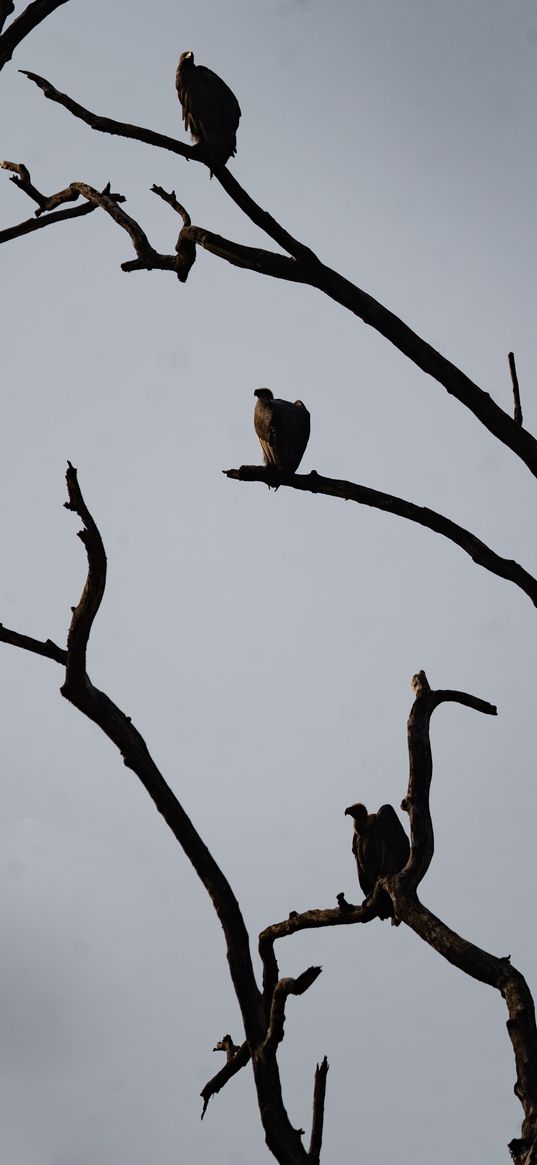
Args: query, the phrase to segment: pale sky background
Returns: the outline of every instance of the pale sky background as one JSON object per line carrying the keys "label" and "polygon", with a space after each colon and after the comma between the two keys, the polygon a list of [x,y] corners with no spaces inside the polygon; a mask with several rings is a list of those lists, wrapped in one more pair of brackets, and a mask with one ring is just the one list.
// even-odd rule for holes
{"label": "pale sky background", "polygon": [[[534,482],[527,468],[439,386],[349,313],[312,290],[241,272],[201,251],[185,287],[167,273],[122,274],[119,263],[133,256],[128,238],[100,212],[3,246],[0,621],[23,632],[62,643],[87,569],[75,518],[62,508],[66,458],[78,467],[82,489],[103,535],[109,559],[109,587],[90,643],[89,674],[130,716],[236,890],[251,935],[294,910],[333,905],[339,890],[360,901],[345,805],[399,803],[407,781],[406,731],[412,673],[424,667],[433,687],[459,687],[498,704],[497,721],[453,705],[440,708],[433,719],[435,859],[420,892],[425,903],[464,936],[513,961],[537,990],[535,923],[536,612],[523,592],[477,568],[460,550],[421,528],[348,502],[227,481],[220,469],[261,460],[252,422],[255,386],[307,402],[313,427],[302,469],[357,481],[435,507],[535,573]],[[149,190],[153,182],[175,189],[195,223],[242,241],[270,245],[200,166],[133,142],[97,134],[44,98],[16,69],[39,71],[92,110],[184,137],[173,80],[179,53],[189,47],[232,86],[243,109],[233,173],[257,200],[330,264],[378,298],[510,409],[509,349],[516,352],[526,427],[537,431],[535,322],[537,15],[535,0],[236,0],[70,1],[28,38],[2,73],[2,157],[27,163],[37,187],[52,192],[77,179],[121,191],[157,249],[173,252],[178,220]],[[2,645],[0,655],[3,779],[0,862],[1,1158],[11,1165],[263,1164],[268,1159],[248,1068],[216,1097],[201,1124],[199,1091],[224,1061],[212,1046],[226,1031],[243,1038],[219,924],[202,888],[144,791],[105,738],[58,694],[63,672],[55,664]],[[290,1119],[309,1133],[313,1067],[326,1052],[330,1061],[323,1161],[452,1165],[453,1160],[507,1161],[506,1142],[519,1133],[522,1110],[513,1093],[515,1068],[501,996],[456,971],[406,929],[376,923],[307,933],[282,942],[277,952],[283,976],[322,962],[324,974],[304,998],[290,1000],[280,1063]],[[25,219],[34,207],[1,175],[1,227]]]}

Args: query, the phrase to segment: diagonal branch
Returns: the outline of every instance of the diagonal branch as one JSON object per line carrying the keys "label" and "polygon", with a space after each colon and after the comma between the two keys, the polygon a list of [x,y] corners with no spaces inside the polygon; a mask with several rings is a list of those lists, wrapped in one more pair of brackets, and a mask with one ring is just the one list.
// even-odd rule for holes
{"label": "diagonal branch", "polygon": [[210,169],[226,191],[247,216],[289,254],[315,259],[313,252],[293,237],[269,214],[261,208],[241,186],[225,166],[215,166],[214,161],[205,158],[202,151],[198,148],[152,130],[92,113],[67,95],[58,90],[46,79],[32,72],[19,70],[41,89],[45,97],[61,105],[71,113],[95,130],[140,141],[172,152],[205,165]]}
{"label": "diagonal branch", "polygon": [[[210,897],[224,932],[230,974],[241,1011],[248,1048],[251,1055],[259,1107],[267,1144],[281,1165],[307,1165],[307,1154],[302,1144],[300,1131],[291,1125],[284,1105],[276,1055],[265,1051],[264,1044],[267,1028],[261,995],[256,982],[250,953],[249,938],[239,904],[224,874],[155,764],[141,735],[129,719],[107,695],[93,685],[85,669],[88,638],[103,596],[106,576],[106,558],[100,533],[84,501],[73,466],[69,463],[67,473],[68,501],[66,505],[82,519],[83,529],[79,535],[85,546],[88,562],[87,576],[80,601],[73,611],[68,640],[65,681],[61,694],[98,726],[119,750],[127,767],[137,775],[193,866]],[[8,631],[3,638],[20,647],[58,660],[60,648]]]}
{"label": "diagonal branch", "polygon": [[[0,70],[10,60],[16,47],[32,30],[57,8],[68,1],[66,0],[32,0],[27,7],[9,26],[0,37]],[[11,0],[2,0],[0,7],[0,33],[7,18],[14,10],[14,5]]]}
{"label": "diagonal branch", "polygon": [[0,623],[0,641],[17,647],[24,650],[37,654],[50,659],[64,666],[67,664],[67,653],[65,649],[61,648],[49,639],[45,641],[39,641],[34,638],[9,629]]}
{"label": "diagonal branch", "polygon": [[[294,238],[270,215],[260,208],[225,167],[213,168],[215,175],[229,195],[248,217],[296,260],[291,269],[288,264],[275,264],[275,257],[267,253],[266,268],[262,263],[263,252],[255,248],[246,248],[202,230],[203,238],[192,235],[193,239],[209,249],[215,238],[219,240],[219,256],[236,265],[248,266],[261,273],[309,284],[326,294],[375,329],[426,373],[443,385],[450,394],[471,411],[490,432],[523,460],[533,474],[537,477],[537,440],[505,411],[480,387],[424,340],[391,311],[341,275],[320,262],[312,250]],[[142,141],[208,165],[200,150],[154,131],[94,114],[57,89],[44,77],[22,70],[41,89],[46,97],[58,103],[94,129]],[[184,228],[193,232],[200,228]]]}
{"label": "diagonal branch", "polygon": [[8,18],[14,11],[14,4],[13,0],[0,0],[0,33],[1,33]]}
{"label": "diagonal branch", "polygon": [[512,582],[529,596],[533,604],[537,606],[537,580],[514,560],[501,557],[473,534],[436,511],[377,490],[347,481],[324,477],[313,471],[309,474],[287,474],[271,467],[245,465],[235,469],[223,470],[224,475],[234,480],[262,482],[271,485],[281,485],[304,491],[350,500],[405,518],[438,533],[460,547],[479,565],[498,576]]}
{"label": "diagonal branch", "polygon": [[237,1050],[234,1055],[228,1058],[225,1065],[209,1080],[202,1090],[200,1094],[203,1100],[203,1107],[201,1115],[201,1119],[203,1120],[211,1097],[220,1091],[230,1079],[248,1064],[251,1055],[248,1043],[245,1041]]}

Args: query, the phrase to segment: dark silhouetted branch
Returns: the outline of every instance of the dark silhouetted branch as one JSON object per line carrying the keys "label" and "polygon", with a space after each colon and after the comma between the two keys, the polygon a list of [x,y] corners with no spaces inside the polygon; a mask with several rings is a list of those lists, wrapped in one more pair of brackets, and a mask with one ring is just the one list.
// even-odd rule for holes
{"label": "dark silhouetted branch", "polygon": [[[244,1042],[232,1055],[228,1055],[228,1059],[222,1069],[205,1085],[200,1094],[203,1100],[203,1107],[201,1115],[202,1121],[205,1114],[211,1097],[220,1091],[230,1079],[249,1063],[251,1054],[248,1043]],[[217,1050],[218,1046],[213,1050]]]}
{"label": "dark silhouetted branch", "polygon": [[16,47],[31,31],[58,7],[67,2],[67,0],[33,0],[21,14],[10,24],[6,30],[2,31],[7,18],[14,10],[14,4],[9,0],[2,0],[0,7],[0,58],[0,70],[10,60]]}
{"label": "dark silhouetted branch", "polygon": [[456,702],[487,715],[498,715],[494,705],[465,693],[451,690],[431,691],[425,672],[421,671],[413,677],[412,682],[415,698],[408,720],[407,728],[409,759],[409,779],[407,792],[401,806],[409,815],[411,834],[411,851],[403,876],[415,890],[427,872],[434,852],[434,837],[429,805],[429,793],[432,776],[432,755],[430,743],[430,719],[434,710],[443,702]]}
{"label": "dark silhouetted branch", "polygon": [[313,1110],[311,1135],[308,1155],[311,1165],[319,1165],[322,1143],[327,1076],[329,1068],[327,1057],[325,1055],[321,1063],[317,1064],[314,1079]]}
{"label": "dark silhouetted branch", "polygon": [[311,966],[295,978],[287,977],[278,981],[273,990],[268,1028],[266,1036],[261,1049],[261,1054],[275,1053],[279,1044],[284,1039],[285,1007],[289,995],[301,995],[311,986],[320,975],[322,970],[321,966]]}
{"label": "dark silhouetted branch", "polygon": [[434,849],[434,837],[429,805],[429,793],[432,774],[432,756],[429,737],[430,717],[435,708],[445,702],[456,702],[490,715],[496,715],[496,706],[465,693],[449,690],[431,690],[425,673],[421,671],[412,678],[415,698],[408,720],[409,782],[403,805],[409,815],[411,835],[411,854],[406,867],[400,874],[380,880],[383,887],[391,893],[397,915],[403,921],[448,961],[468,975],[499,990],[506,1003],[509,1016],[507,1027],[514,1051],[517,1074],[515,1091],[524,1109],[522,1138],[511,1142],[510,1150],[517,1165],[523,1165],[528,1151],[537,1152],[537,1031],[532,996],[522,974],[511,965],[508,959],[494,956],[462,938],[428,910],[417,898],[416,888],[428,869]]}
{"label": "dark silhouetted branch", "polygon": [[[85,668],[88,641],[92,625],[103,597],[106,577],[106,557],[100,533],[82,496],[75,469],[69,464],[66,476],[68,492],[67,506],[82,519],[83,528],[79,535],[85,547],[88,562],[87,577],[79,603],[73,610],[66,656],[66,676],[61,694],[98,726],[119,750],[126,766],[136,774],[189,859],[210,897],[224,932],[231,977],[242,1015],[248,1052],[251,1056],[260,1113],[267,1145],[281,1165],[307,1165],[308,1157],[301,1141],[301,1133],[291,1125],[284,1105],[275,1049],[266,1048],[267,1025],[262,997],[257,985],[252,965],[248,935],[239,905],[225,876],[155,764],[142,737],[129,718],[101,691],[93,685]],[[51,643],[42,643],[14,632],[6,632],[1,638],[15,645],[63,662],[63,653]],[[223,1071],[226,1080],[245,1062],[246,1050],[243,1046],[227,1063]],[[226,1081],[220,1073],[219,1080],[208,1083],[207,1090],[211,1095]],[[297,979],[298,989],[306,990],[308,974]]]}
{"label": "dark silhouetted branch", "polygon": [[521,405],[519,385],[516,368],[514,352],[510,352],[508,355],[508,359],[512,382],[514,405],[514,420],[518,425],[522,426],[523,420]]}
{"label": "dark silhouetted branch", "polygon": [[[273,994],[279,978],[278,965],[274,949],[275,942],[305,929],[317,929],[326,927],[370,922],[377,917],[376,898],[373,894],[364,904],[355,906],[344,901],[336,908],[324,908],[312,909],[299,913],[293,910],[287,919],[269,926],[260,933],[258,941],[258,948],[263,967],[263,998],[267,1015],[269,1015]],[[338,901],[344,897],[338,894]]]}
{"label": "dark silhouetted branch", "polygon": [[[0,0],[0,33],[2,33],[6,20],[14,12],[14,4],[13,0]],[[1,46],[1,39],[0,44]]]}
{"label": "dark silhouetted branch", "polygon": [[47,640],[43,642],[9,629],[0,623],[0,641],[19,648],[48,658],[64,666],[67,661],[67,651],[59,647],[52,640]]}
{"label": "dark silhouetted branch", "polygon": [[88,572],[85,586],[79,603],[73,610],[67,645],[66,679],[63,692],[69,699],[69,690],[85,687],[87,646],[92,626],[99,609],[105,591],[107,567],[106,556],[100,533],[84,501],[78,482],[77,471],[69,461],[66,476],[66,481],[69,500],[64,505],[79,516],[83,523],[83,529],[77,533],[85,547],[88,561]]}
{"label": "dark silhouetted branch", "polygon": [[171,151],[188,159],[200,160],[195,147],[149,129],[95,114],[85,108],[57,89],[44,78],[32,72],[25,70],[19,70],[41,89],[45,97],[61,105],[76,117],[82,120],[93,129],[114,135],[140,141],[146,144]]}
{"label": "dark silhouetted branch", "polygon": [[47,98],[61,105],[74,115],[96,130],[140,141],[150,145],[170,151],[205,165],[210,169],[226,191],[247,216],[289,254],[302,258],[307,256],[312,260],[317,261],[312,251],[290,235],[274,218],[260,207],[240,185],[226,167],[215,166],[214,161],[205,157],[200,149],[149,129],[94,114],[57,89],[48,81],[35,73],[20,70],[39,87]]}
{"label": "dark silhouetted branch", "polygon": [[272,467],[244,465],[236,469],[223,470],[224,474],[233,480],[262,482],[269,485],[281,485],[307,492],[319,493],[373,507],[417,523],[442,535],[465,551],[474,562],[500,577],[512,582],[529,596],[533,604],[537,606],[537,580],[515,561],[498,555],[472,533],[435,511],[394,496],[352,482],[324,477],[313,471],[309,474],[286,474]]}
{"label": "dark silhouetted branch", "polygon": [[[466,375],[421,338],[399,318],[372,297],[335,271],[324,265],[310,249],[295,239],[251,198],[226,167],[213,167],[214,173],[228,194],[252,221],[295,259],[294,264],[276,262],[279,257],[255,248],[246,248],[200,228],[186,227],[192,239],[231,263],[277,277],[308,284],[323,292],[374,328],[426,373],[443,385],[447,391],[467,407],[488,430],[522,459],[533,474],[537,476],[537,440],[518,424]],[[50,82],[36,74],[22,70],[39,87],[46,97],[58,103],[94,129],[138,140],[209,165],[197,147],[192,147],[154,131],[93,114],[54,87]],[[140,263],[135,262],[125,270],[140,269]]]}
{"label": "dark silhouetted branch", "polygon": [[[29,169],[22,163],[15,163],[8,161],[2,161],[0,168],[14,172],[10,180],[37,203],[38,208],[35,213],[35,217],[0,232],[0,244],[32,232],[53,223],[83,216],[91,212],[99,206],[111,213],[109,208],[125,201],[122,195],[111,192],[109,182],[101,193],[81,183],[73,183],[59,192],[49,195],[44,194],[32,183]],[[54,209],[67,203],[79,200],[82,196],[87,200],[80,206],[59,211]],[[124,220],[132,223],[128,216],[124,214]],[[120,225],[126,225],[122,220]]]}

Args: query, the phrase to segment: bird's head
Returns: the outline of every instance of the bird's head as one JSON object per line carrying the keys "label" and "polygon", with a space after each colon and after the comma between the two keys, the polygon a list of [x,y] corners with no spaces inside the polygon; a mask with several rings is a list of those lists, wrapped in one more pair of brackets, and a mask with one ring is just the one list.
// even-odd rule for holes
{"label": "bird's head", "polygon": [[360,833],[366,825],[368,816],[368,812],[367,809],[363,803],[355,803],[345,809],[344,814],[352,817],[354,821],[354,825],[357,832]]}
{"label": "bird's head", "polygon": [[187,50],[180,55],[179,64],[188,63],[192,65],[194,64],[194,55],[191,50]]}
{"label": "bird's head", "polygon": [[259,388],[254,391],[254,396],[262,400],[273,400],[273,394],[271,390],[267,388]]}

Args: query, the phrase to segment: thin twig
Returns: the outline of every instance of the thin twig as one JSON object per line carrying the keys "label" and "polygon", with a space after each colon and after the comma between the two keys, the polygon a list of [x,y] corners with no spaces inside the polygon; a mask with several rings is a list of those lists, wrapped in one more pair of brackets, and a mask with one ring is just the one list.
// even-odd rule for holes
{"label": "thin twig", "polygon": [[519,385],[516,368],[514,352],[510,352],[508,355],[508,359],[512,382],[514,402],[514,420],[520,427],[523,423],[523,419],[520,396]]}
{"label": "thin twig", "polygon": [[385,512],[394,514],[421,525],[442,535],[465,551],[474,562],[500,577],[512,582],[529,596],[533,604],[537,607],[537,580],[515,561],[500,556],[469,531],[435,511],[397,497],[352,482],[324,477],[313,471],[309,474],[286,474],[271,467],[245,465],[238,468],[221,471],[230,479],[242,481],[256,481],[271,485],[281,485],[307,492],[318,493],[347,500],[353,500],[359,504],[373,507]]}

